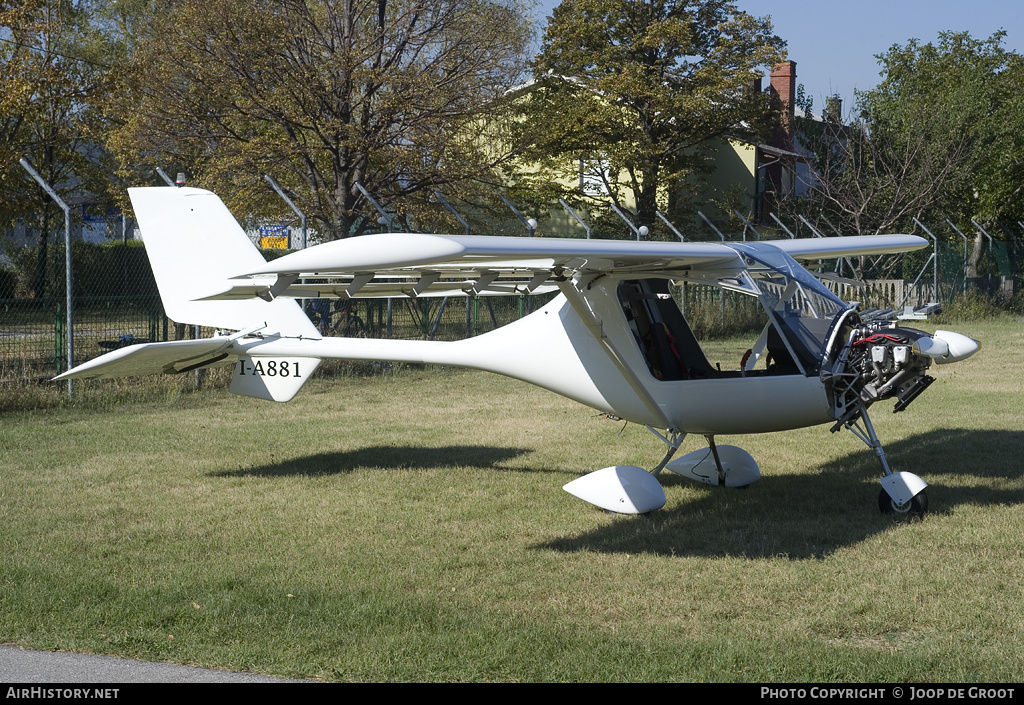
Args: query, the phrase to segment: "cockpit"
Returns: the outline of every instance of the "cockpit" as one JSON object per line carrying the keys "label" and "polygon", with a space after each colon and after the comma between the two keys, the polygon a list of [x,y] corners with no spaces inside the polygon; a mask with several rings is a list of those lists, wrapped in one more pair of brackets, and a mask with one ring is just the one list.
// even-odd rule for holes
{"label": "cockpit", "polygon": [[764,323],[761,333],[744,356],[739,369],[723,369],[718,365],[712,365],[679,307],[667,279],[625,280],[618,285],[618,298],[630,329],[653,377],[660,381],[775,375],[817,376],[828,360],[845,341],[844,331],[860,323],[856,312],[783,251],[763,244],[728,243],[743,260],[745,268],[710,282],[727,291],[737,292],[757,299],[762,310]]}

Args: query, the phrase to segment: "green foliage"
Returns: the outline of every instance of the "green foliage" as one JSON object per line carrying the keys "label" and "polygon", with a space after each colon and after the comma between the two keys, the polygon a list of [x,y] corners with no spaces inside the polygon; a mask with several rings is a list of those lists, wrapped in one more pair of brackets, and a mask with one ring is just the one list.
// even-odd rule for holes
{"label": "green foliage", "polygon": [[715,288],[707,287],[686,286],[686,292],[675,298],[682,302],[687,321],[698,340],[719,340],[741,334],[759,333],[766,321],[763,309],[756,298]]}
{"label": "green foliage", "polygon": [[1024,315],[1024,292],[1009,296],[1002,293],[993,295],[974,290],[970,290],[954,297],[949,304],[944,306],[941,315],[935,318],[935,323],[962,323],[980,320],[1001,318],[1009,314],[1017,316]]}
{"label": "green foliage", "polygon": [[0,299],[7,298],[14,298],[17,290],[17,284],[18,278],[16,272],[6,269],[0,269]]}
{"label": "green foliage", "polygon": [[441,211],[431,192],[442,187],[450,198],[473,196],[476,182],[496,183],[495,168],[510,156],[500,138],[507,115],[503,93],[520,78],[532,33],[523,2],[482,0],[359,0],[343,3],[325,1],[183,0],[155,19],[146,40],[131,52],[130,67],[108,105],[123,124],[110,141],[128,171],[165,164],[189,173],[194,184],[214,188],[234,210],[276,217],[289,213],[279,199],[268,198],[263,174],[273,174],[324,240],[359,234],[375,226],[376,214],[355,184],[360,183],[379,200],[423,221]]}
{"label": "green foliage", "polygon": [[1023,204],[1015,195],[1024,172],[1024,65],[1020,56],[1003,48],[1004,31],[980,41],[963,32],[942,32],[937,43],[922,44],[917,40],[894,46],[878,57],[885,77],[877,88],[857,94],[859,118],[849,127],[833,121],[805,125],[805,143],[815,152],[820,180],[815,186],[816,196],[841,221],[844,231],[860,234],[897,231],[913,227],[912,218],[939,220],[947,216],[965,223],[971,218],[1020,220]]}
{"label": "green foliage", "polygon": [[808,119],[813,118],[813,97],[807,94],[804,84],[800,83],[797,87],[795,103],[795,106],[803,111],[803,116]]}
{"label": "green foliage", "polygon": [[609,193],[618,204],[635,203],[640,224],[654,225],[657,208],[671,210],[675,196],[671,193],[686,176],[708,169],[707,156],[703,149],[710,139],[755,128],[767,129],[768,95],[749,90],[751,83],[784,57],[782,40],[773,35],[768,19],[751,17],[730,2],[679,0],[566,0],[556,7],[546,30],[542,49],[534,64],[536,84],[525,104],[524,128],[532,132],[534,145],[528,156],[541,165],[537,179],[550,181],[554,173],[570,193],[582,181],[583,189],[604,200]]}
{"label": "green foliage", "polygon": [[5,196],[0,202],[0,227],[12,225],[18,218],[37,217],[47,209],[56,210],[51,201],[22,168],[18,160],[24,156],[67,202],[86,193],[103,194],[108,190],[112,169],[102,149],[105,123],[97,102],[108,88],[105,45],[94,21],[92,2],[85,0],[27,0],[27,2],[0,2],[0,67],[0,189]]}
{"label": "green foliage", "polygon": [[[74,291],[77,296],[117,296],[151,298],[159,295],[146,252],[141,242],[133,241],[127,244],[97,244],[74,241],[72,249],[74,280]],[[33,247],[24,247],[13,250],[14,274],[17,283],[14,297],[27,298],[31,296],[33,279],[39,259],[39,251]],[[65,286],[64,268],[65,264],[64,245],[56,244],[47,248],[45,266],[51,274],[47,277],[48,287],[41,295],[51,297],[63,297]]]}

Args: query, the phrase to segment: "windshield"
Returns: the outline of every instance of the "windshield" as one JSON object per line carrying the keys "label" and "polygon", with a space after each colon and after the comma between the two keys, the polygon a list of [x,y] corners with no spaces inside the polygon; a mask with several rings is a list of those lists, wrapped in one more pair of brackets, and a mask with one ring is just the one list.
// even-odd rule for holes
{"label": "windshield", "polygon": [[816,374],[825,355],[832,328],[841,313],[850,307],[786,253],[766,243],[729,243],[746,260],[751,287],[756,289],[760,300],[770,316],[769,326],[775,328],[797,368],[806,374]]}

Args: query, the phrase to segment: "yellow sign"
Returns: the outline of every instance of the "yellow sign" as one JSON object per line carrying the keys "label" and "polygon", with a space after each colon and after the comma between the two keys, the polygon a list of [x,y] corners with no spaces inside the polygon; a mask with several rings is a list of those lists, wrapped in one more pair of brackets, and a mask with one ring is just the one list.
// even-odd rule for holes
{"label": "yellow sign", "polygon": [[260,239],[260,247],[264,249],[288,249],[288,236],[262,236]]}

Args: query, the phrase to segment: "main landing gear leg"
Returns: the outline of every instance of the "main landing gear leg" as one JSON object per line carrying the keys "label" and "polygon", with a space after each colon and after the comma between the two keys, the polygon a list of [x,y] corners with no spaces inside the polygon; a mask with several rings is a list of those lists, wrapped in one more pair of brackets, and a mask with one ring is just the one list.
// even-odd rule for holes
{"label": "main landing gear leg", "polygon": [[649,426],[646,427],[668,445],[669,449],[663,459],[650,473],[656,478],[672,458],[677,451],[687,434],[686,433],[671,431],[668,437],[662,435]]}
{"label": "main landing gear leg", "polygon": [[718,473],[718,482],[719,486],[725,486],[725,481],[726,473],[719,455],[718,449],[715,443],[713,435],[706,435],[705,437],[708,443],[714,459]]}
{"label": "main landing gear leg", "polygon": [[897,513],[921,517],[927,511],[928,503],[926,490],[927,484],[915,474],[907,472],[892,472],[887,461],[883,448],[868,414],[866,405],[861,404],[841,419],[831,430],[835,432],[841,427],[845,427],[875,451],[882,466],[883,474],[881,481],[882,487],[878,499],[879,510],[883,513]]}

